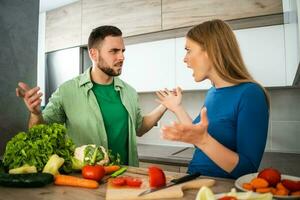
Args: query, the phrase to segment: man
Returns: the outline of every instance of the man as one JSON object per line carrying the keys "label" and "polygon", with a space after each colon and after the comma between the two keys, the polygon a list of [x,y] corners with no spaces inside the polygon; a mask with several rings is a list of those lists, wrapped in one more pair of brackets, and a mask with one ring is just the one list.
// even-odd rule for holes
{"label": "man", "polygon": [[152,128],[167,110],[164,106],[160,105],[147,115],[141,117],[141,111],[138,105],[138,95],[134,89],[126,83],[117,77],[121,74],[125,49],[121,31],[117,27],[111,26],[102,26],[93,30],[89,36],[88,43],[89,55],[92,61],[93,66],[77,77],[62,84],[52,95],[45,109],[41,112],[40,107],[42,94],[39,91],[39,87],[30,88],[24,83],[20,82],[16,90],[17,96],[22,97],[26,105],[30,112],[29,128],[36,124],[47,123],[65,123],[69,135],[77,145],[90,144],[102,145],[106,148],[111,149],[113,153],[119,153],[124,164],[138,166],[138,158],[136,140],[136,135],[141,136]]}

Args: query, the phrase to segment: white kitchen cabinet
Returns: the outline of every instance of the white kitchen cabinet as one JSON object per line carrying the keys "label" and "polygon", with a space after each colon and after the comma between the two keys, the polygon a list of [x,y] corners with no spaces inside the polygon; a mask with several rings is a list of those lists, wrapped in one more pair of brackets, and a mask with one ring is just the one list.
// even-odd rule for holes
{"label": "white kitchen cabinet", "polygon": [[174,68],[175,64],[175,43],[174,39],[168,39],[159,41],[136,44],[126,46],[125,56],[125,60],[122,73],[121,78],[135,88],[139,92],[149,92],[156,91],[160,89],[167,88],[172,89],[175,85],[175,72]]}
{"label": "white kitchen cabinet", "polygon": [[194,79],[192,69],[188,68],[186,63],[183,62],[186,53],[185,46],[185,37],[180,37],[182,38],[176,38],[175,43],[176,41],[176,50],[175,48],[176,54],[175,73],[176,81],[176,85],[180,87],[184,90],[203,90],[208,89],[211,87],[211,83],[208,79],[201,82],[195,82]]}
{"label": "white kitchen cabinet", "polygon": [[255,80],[262,84],[263,86],[267,87],[282,86],[286,86],[286,77],[285,54],[285,50],[284,29],[283,25],[278,25],[274,26],[271,26],[256,28],[237,30],[234,31],[236,36],[239,43],[242,55],[247,68]]}

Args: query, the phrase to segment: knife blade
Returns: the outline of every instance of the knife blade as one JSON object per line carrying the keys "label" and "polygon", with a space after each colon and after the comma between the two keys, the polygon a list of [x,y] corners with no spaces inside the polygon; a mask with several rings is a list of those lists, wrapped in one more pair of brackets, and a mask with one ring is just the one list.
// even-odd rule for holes
{"label": "knife blade", "polygon": [[190,174],[177,179],[173,179],[168,183],[164,186],[158,188],[154,188],[148,189],[140,193],[138,196],[141,196],[154,192],[171,187],[175,185],[177,185],[194,179],[200,176],[202,174],[200,173],[193,173],[195,174]]}

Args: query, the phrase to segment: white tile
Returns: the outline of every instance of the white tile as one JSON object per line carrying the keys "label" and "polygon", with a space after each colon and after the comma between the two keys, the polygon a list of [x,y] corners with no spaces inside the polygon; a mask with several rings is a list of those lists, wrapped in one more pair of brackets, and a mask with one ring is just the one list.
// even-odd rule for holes
{"label": "white tile", "polygon": [[300,153],[300,121],[272,121],[271,148],[272,151],[283,152]]}

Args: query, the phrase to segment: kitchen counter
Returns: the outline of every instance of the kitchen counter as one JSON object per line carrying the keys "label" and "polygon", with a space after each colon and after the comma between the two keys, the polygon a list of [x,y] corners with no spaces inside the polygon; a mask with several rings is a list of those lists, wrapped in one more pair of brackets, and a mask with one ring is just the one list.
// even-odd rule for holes
{"label": "kitchen counter", "polygon": [[[186,167],[192,158],[192,157],[194,151],[194,147],[182,147],[168,146],[158,145],[138,144],[138,150],[139,160],[142,162],[170,165],[178,166],[182,166]],[[262,159],[259,170],[269,167],[277,168],[282,174],[287,174],[300,177],[300,154],[294,153],[265,152]]]}
{"label": "kitchen counter", "polygon": [[168,146],[156,145],[138,144],[138,152],[139,160],[142,162],[148,162],[152,163],[170,165],[183,166],[187,166],[189,162],[192,158],[192,153],[193,155],[194,148],[190,147],[184,147]]}
{"label": "kitchen counter", "polygon": [[[56,186],[52,184],[41,188],[12,188],[0,187],[0,200],[15,200],[19,199],[26,200],[36,200],[40,199],[47,200],[51,200],[55,199],[62,200],[79,200],[83,199],[94,200],[98,200],[105,199],[106,193],[106,184],[102,184],[98,189],[89,189],[72,187],[60,186]],[[225,179],[215,179],[216,181],[215,185],[211,188],[214,193],[221,193],[230,191],[231,188],[235,186],[233,180]],[[147,168],[141,168],[129,167],[127,171],[124,175],[135,176],[144,177],[142,176],[147,176]],[[198,190],[188,190],[182,199],[195,199]],[[165,172],[168,179],[177,178],[187,174],[180,173],[170,172]],[[207,176],[202,178],[208,178]]]}

